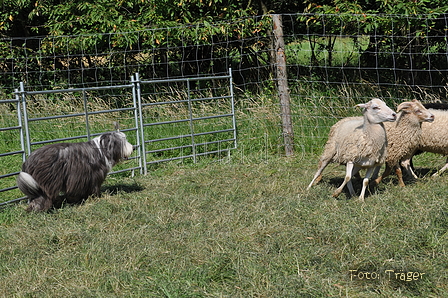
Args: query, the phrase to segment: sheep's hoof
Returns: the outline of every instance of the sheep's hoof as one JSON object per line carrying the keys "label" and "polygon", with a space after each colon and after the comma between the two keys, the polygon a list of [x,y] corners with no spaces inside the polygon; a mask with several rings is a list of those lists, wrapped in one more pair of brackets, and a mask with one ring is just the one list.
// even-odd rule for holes
{"label": "sheep's hoof", "polygon": [[338,197],[341,192],[339,191],[335,191],[332,195],[332,197],[336,198],[337,197]]}

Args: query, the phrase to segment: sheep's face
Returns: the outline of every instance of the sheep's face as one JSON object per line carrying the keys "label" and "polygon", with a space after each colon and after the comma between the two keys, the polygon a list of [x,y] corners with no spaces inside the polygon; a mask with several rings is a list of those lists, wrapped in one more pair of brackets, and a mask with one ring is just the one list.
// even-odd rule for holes
{"label": "sheep's face", "polygon": [[406,113],[415,115],[416,116],[419,122],[433,122],[434,120],[434,115],[422,105],[420,101],[419,101],[415,99],[413,101],[409,102],[404,102],[400,104],[397,108],[398,112],[402,111],[402,113]]}
{"label": "sheep's face", "polygon": [[377,98],[375,98],[370,101],[364,104],[356,105],[364,109],[363,110],[364,114],[367,118],[370,123],[392,122],[396,120],[396,113],[391,109],[381,100]]}

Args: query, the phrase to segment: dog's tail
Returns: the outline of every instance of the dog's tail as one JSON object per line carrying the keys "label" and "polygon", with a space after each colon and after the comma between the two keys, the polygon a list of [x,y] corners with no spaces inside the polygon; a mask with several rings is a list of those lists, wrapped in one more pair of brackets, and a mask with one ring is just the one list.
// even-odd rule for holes
{"label": "dog's tail", "polygon": [[20,190],[30,199],[38,197],[42,195],[42,191],[38,184],[31,175],[25,172],[20,172],[17,178],[17,184]]}

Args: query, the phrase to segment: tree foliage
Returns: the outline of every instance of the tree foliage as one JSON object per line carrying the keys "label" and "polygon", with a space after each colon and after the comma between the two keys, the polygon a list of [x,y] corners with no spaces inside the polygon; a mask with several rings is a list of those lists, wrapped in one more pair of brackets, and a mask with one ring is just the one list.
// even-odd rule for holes
{"label": "tree foliage", "polygon": [[[427,60],[421,53],[424,46],[430,46],[434,52],[444,48],[439,39],[432,41],[431,36],[445,36],[446,24],[435,17],[448,11],[448,3],[443,0],[378,0],[374,1],[360,0],[310,0],[292,2],[287,0],[174,0],[99,0],[95,1],[77,0],[70,1],[58,0],[0,0],[0,37],[5,37],[0,43],[1,54],[0,69],[9,74],[12,68],[16,72],[25,72],[56,69],[63,67],[69,69],[102,68],[108,71],[126,61],[147,59],[168,66],[164,69],[150,72],[171,73],[170,66],[179,76],[203,72],[223,72],[229,65],[236,69],[248,69],[251,65],[270,64],[266,52],[270,45],[269,37],[271,28],[270,17],[254,17],[261,14],[278,13],[298,13],[300,21],[294,31],[301,32],[310,29],[318,32],[325,27],[325,34],[353,36],[355,43],[358,35],[371,36],[368,48],[363,51],[363,66],[389,67],[390,60],[387,53],[406,52],[414,59],[414,67],[428,67]],[[319,39],[308,37],[312,48],[327,50],[331,59],[335,38]],[[24,56],[32,59],[22,64],[11,59]],[[393,43],[389,39],[373,38],[374,32],[376,36],[394,36]],[[36,36],[47,37],[34,42],[27,39]],[[74,59],[66,53],[83,53]],[[372,58],[373,53],[384,53],[382,57]],[[405,66],[408,57],[398,57]],[[176,59],[183,62],[179,65],[169,64]],[[404,17],[390,19],[389,15],[399,15]],[[142,51],[151,51],[150,55],[141,55]],[[258,39],[245,39],[256,34]],[[46,61],[39,57],[55,57]],[[242,79],[251,72],[241,73]],[[170,28],[169,33],[162,28]],[[225,61],[230,55],[231,61]]]}
{"label": "tree foliage", "polygon": [[[130,64],[149,64],[152,60],[176,71],[176,75],[196,74],[200,72],[226,72],[230,61],[209,60],[210,57],[226,57],[230,55],[239,56],[230,62],[240,61],[235,67],[240,68],[250,60],[267,59],[259,56],[256,49],[260,47],[259,41],[241,41],[244,37],[261,33],[266,35],[269,30],[269,22],[253,16],[258,14],[260,2],[229,0],[106,0],[93,1],[77,0],[72,1],[54,0],[4,0],[4,9],[0,15],[0,35],[12,37],[21,37],[11,43],[16,47],[11,49],[8,41],[2,42],[9,55],[18,57],[25,55],[33,58],[22,66],[18,63],[0,66],[4,68],[14,68],[15,72],[24,72],[34,68],[47,70],[63,68],[78,69],[101,68],[108,72],[125,61]],[[25,41],[21,38],[36,36],[48,37],[35,42]],[[170,69],[159,69],[150,73],[173,74]],[[183,61],[181,65],[171,65],[176,60]],[[128,79],[130,68],[123,79]],[[72,57],[70,53],[83,53]],[[143,59],[149,59],[147,63],[141,63]],[[46,60],[41,57],[55,57]],[[82,76],[89,75],[84,70]],[[141,51],[151,52],[146,54]],[[166,28],[170,28],[168,34]]]}
{"label": "tree foliage", "polygon": [[102,0],[94,1],[76,0],[72,1],[54,0],[4,0],[2,10],[0,14],[0,33],[4,36],[11,36],[22,37],[34,35],[72,35],[102,32],[129,32],[150,27],[169,27],[181,24],[193,24],[223,20],[228,20],[259,14],[258,6],[251,1],[223,0],[178,0],[174,1],[168,0]]}
{"label": "tree foliage", "polygon": [[[331,36],[341,35],[351,37],[356,45],[360,34],[370,38],[369,45],[364,49],[358,49],[362,54],[361,60],[362,66],[371,68],[394,69],[397,64],[406,74],[400,74],[399,70],[392,76],[385,78],[389,81],[405,81],[409,79],[408,69],[429,69],[436,64],[442,66],[446,64],[446,59],[441,56],[433,56],[429,58],[428,51],[435,53],[445,51],[446,45],[444,38],[446,29],[445,14],[448,9],[448,2],[441,0],[430,1],[426,0],[415,0],[411,1],[403,0],[393,1],[389,0],[361,1],[333,0],[335,1],[321,1],[319,4],[308,0],[305,12],[310,14],[299,16],[312,32],[321,32],[325,27],[325,32],[331,37],[322,40],[314,39],[309,40],[312,49],[325,49],[329,54],[331,66],[331,54],[333,50],[334,40]],[[418,71],[411,74],[415,82],[431,84],[424,77],[418,78]]]}

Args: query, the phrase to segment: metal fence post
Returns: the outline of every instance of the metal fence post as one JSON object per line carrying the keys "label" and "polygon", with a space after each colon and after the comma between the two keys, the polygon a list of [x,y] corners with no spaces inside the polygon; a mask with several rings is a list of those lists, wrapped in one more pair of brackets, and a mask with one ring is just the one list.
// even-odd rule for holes
{"label": "metal fence post", "polygon": [[234,93],[233,86],[233,81],[232,70],[233,69],[229,68],[229,85],[231,101],[231,106],[232,120],[233,130],[234,146],[235,150],[237,147],[237,133],[235,109]]}
{"label": "metal fence post", "polygon": [[193,158],[193,162],[195,163],[197,162],[196,158],[197,158],[195,139],[194,134],[193,115],[192,108],[192,104],[190,90],[190,81],[188,78],[186,82],[187,84],[187,92],[188,100],[189,116],[190,130],[191,136],[192,152]]}
{"label": "metal fence post", "polygon": [[90,127],[89,122],[89,118],[88,105],[86,95],[86,90],[82,90],[82,94],[84,107],[85,119],[86,129],[88,142],[89,141],[91,140]]}
{"label": "metal fence post", "polygon": [[135,73],[135,77],[132,79],[133,87],[132,91],[137,100],[138,112],[139,123],[138,127],[140,131],[140,153],[142,161],[143,167],[143,174],[146,175],[147,173],[147,166],[146,155],[145,140],[143,120],[142,102],[141,95],[141,86],[140,82],[139,75],[138,73]]}
{"label": "metal fence post", "polygon": [[136,148],[138,148],[139,154],[139,171],[142,176],[143,172],[143,165],[141,147],[141,134],[144,132],[140,130],[139,117],[139,108],[138,102],[135,85],[135,83],[134,85],[135,79],[134,75],[131,76],[132,92],[133,106],[134,118],[136,130]]}
{"label": "metal fence post", "polygon": [[24,87],[24,83],[20,81],[20,87],[19,91],[20,95],[20,99],[22,103],[23,111],[23,117],[25,132],[25,136],[26,146],[27,152],[25,153],[29,156],[31,153],[31,140],[28,123],[27,105],[26,102],[26,93]]}
{"label": "metal fence post", "polygon": [[22,157],[22,162],[25,162],[26,158],[26,144],[23,120],[22,116],[21,101],[18,89],[15,89],[15,98],[17,102],[17,112],[19,131],[21,145]]}

